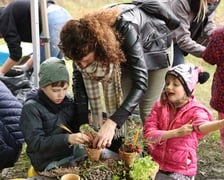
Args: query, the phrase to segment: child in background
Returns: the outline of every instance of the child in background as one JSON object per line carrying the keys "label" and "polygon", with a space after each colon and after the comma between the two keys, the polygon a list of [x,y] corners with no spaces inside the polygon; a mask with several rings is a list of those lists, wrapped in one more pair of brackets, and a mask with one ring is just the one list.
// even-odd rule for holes
{"label": "child in background", "polygon": [[[216,65],[216,72],[215,70],[212,86],[211,93],[212,91],[210,103],[211,107],[215,109],[218,113],[218,118],[219,120],[224,119],[224,27],[222,27],[217,29],[212,33],[207,46],[205,51],[204,51],[202,56],[205,61],[212,65]],[[220,129],[221,140],[221,144],[223,155],[223,159],[224,157],[224,129]]]}
{"label": "child in background", "polygon": [[196,152],[198,144],[198,140],[203,137],[208,133],[224,127],[224,120],[220,121],[213,121],[212,115],[207,108],[198,102],[196,100],[192,93],[197,83],[204,83],[209,78],[209,74],[207,72],[203,72],[200,68],[190,64],[181,64],[174,67],[167,72],[165,79],[165,88],[160,101],[156,102],[150,114],[145,122],[144,129],[144,136],[147,142],[149,143],[148,148],[149,153],[155,162],[159,163],[160,169],[157,174],[155,179],[158,180],[165,176],[169,179],[169,178],[177,180],[193,180],[197,170],[197,156]]}
{"label": "child in background", "polygon": [[84,149],[79,145],[89,141],[89,137],[84,134],[78,133],[69,133],[59,125],[64,125],[73,132],[75,128],[75,115],[73,101],[67,94],[69,83],[69,74],[66,68],[65,61],[52,57],[43,62],[40,67],[39,78],[39,89],[33,89],[28,95],[22,110],[20,127],[24,135],[25,141],[27,144],[27,153],[35,170],[38,171],[45,171],[57,167],[63,166],[75,158],[82,157],[85,155]]}

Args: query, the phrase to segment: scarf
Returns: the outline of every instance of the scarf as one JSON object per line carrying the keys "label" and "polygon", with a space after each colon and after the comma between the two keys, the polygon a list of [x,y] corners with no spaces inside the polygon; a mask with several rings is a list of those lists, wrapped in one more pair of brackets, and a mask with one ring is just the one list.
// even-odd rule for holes
{"label": "scarf", "polygon": [[[89,101],[92,114],[93,125],[98,128],[100,128],[101,127],[103,123],[103,119],[102,115],[103,111],[103,108],[105,106],[107,114],[108,117],[112,115],[120,106],[122,102],[122,98],[123,96],[121,86],[121,74],[120,65],[118,64],[109,64],[109,67],[104,66],[100,63],[96,61],[95,61],[85,68],[84,69],[80,68],[76,63],[77,68],[82,74],[85,86]],[[115,138],[121,137],[124,136],[125,130],[125,125],[120,129],[116,129],[115,132]],[[102,95],[103,94],[104,99],[101,99]],[[103,106],[103,101],[106,105]]]}
{"label": "scarf", "polygon": [[38,102],[41,104],[50,111],[50,112],[58,115],[63,114],[68,117],[74,117],[74,112],[72,111],[69,110],[74,108],[71,107],[71,106],[73,103],[71,99],[69,99],[67,95],[66,95],[64,99],[60,104],[56,104],[51,101],[48,97],[42,90],[39,90],[37,91],[39,98]]}

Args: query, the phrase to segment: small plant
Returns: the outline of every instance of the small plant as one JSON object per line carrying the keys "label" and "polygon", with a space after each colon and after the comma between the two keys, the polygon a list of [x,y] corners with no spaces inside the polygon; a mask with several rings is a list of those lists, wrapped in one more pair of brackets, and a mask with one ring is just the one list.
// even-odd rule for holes
{"label": "small plant", "polygon": [[134,180],[149,180],[149,178],[150,176],[152,180],[152,178],[158,170],[158,164],[156,162],[152,161],[151,156],[146,156],[139,158],[135,159],[134,163],[131,166],[131,170],[129,172],[129,176]]}
{"label": "small plant", "polygon": [[[137,142],[139,138],[140,133],[140,129],[137,129],[135,132],[135,134],[132,133],[134,132],[129,132],[128,135],[124,138],[123,143],[121,146],[120,150],[123,151],[131,153],[131,152],[135,152],[139,153],[141,152],[140,147],[137,143]],[[133,137],[134,136],[134,139]]]}
{"label": "small plant", "polygon": [[121,180],[126,179],[128,169],[127,168],[124,162],[122,161],[117,161],[117,162],[113,167],[113,173],[112,180]]}
{"label": "small plant", "polygon": [[134,161],[137,155],[137,153],[139,153],[141,152],[140,147],[137,143],[138,139],[139,139],[140,129],[139,129],[132,131],[129,129],[128,133],[125,137],[121,146],[119,150],[119,155],[121,160],[124,161],[127,166],[130,166]]}
{"label": "small plant", "polygon": [[93,141],[97,135],[97,131],[96,131],[88,124],[84,124],[80,126],[80,129],[79,127],[80,132],[85,134],[91,138],[91,141],[86,144],[84,144],[90,148],[94,147],[93,146]]}
{"label": "small plant", "polygon": [[86,152],[89,159],[89,160],[94,161],[99,161],[100,159],[100,155],[103,149],[101,148],[94,148],[93,146],[93,142],[97,135],[97,131],[94,130],[93,127],[92,127],[88,124],[83,124],[85,125],[81,125],[79,129],[81,133],[83,133],[90,137],[90,141],[85,143],[84,146],[84,148]]}

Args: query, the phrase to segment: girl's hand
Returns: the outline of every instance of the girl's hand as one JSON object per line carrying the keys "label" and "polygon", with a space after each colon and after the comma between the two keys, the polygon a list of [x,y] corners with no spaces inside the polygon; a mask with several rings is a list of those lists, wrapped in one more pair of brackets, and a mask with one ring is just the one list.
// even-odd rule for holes
{"label": "girl's hand", "polygon": [[187,122],[189,123],[185,124],[181,127],[177,129],[176,128],[177,137],[181,137],[191,134],[193,130],[193,127],[192,122]]}

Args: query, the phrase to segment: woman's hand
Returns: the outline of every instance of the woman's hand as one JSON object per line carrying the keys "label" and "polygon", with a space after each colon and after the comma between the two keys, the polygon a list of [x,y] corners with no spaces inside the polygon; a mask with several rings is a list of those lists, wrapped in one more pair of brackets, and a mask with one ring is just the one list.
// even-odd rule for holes
{"label": "woman's hand", "polygon": [[96,147],[98,148],[102,148],[109,147],[111,144],[111,142],[113,138],[115,131],[115,129],[117,125],[115,122],[109,119],[107,120],[106,120],[104,124],[102,126],[98,133],[97,137],[94,139],[93,143],[93,147],[96,148]]}
{"label": "woman's hand", "polygon": [[69,134],[68,138],[68,142],[73,145],[74,144],[84,144],[85,142],[89,142],[91,140],[90,137],[83,133],[76,133],[72,134]]}

